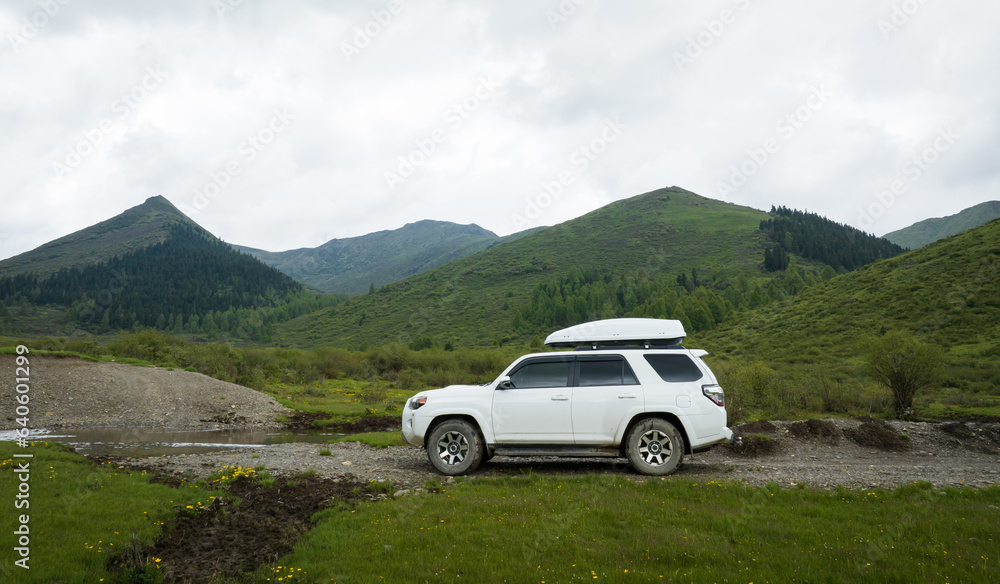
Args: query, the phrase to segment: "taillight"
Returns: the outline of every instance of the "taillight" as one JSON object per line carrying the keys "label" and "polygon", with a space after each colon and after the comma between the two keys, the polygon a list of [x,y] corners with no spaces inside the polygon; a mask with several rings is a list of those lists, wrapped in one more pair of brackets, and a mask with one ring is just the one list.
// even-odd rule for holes
{"label": "taillight", "polygon": [[702,385],[703,394],[707,397],[714,403],[720,407],[724,407],[724,390],[718,385],[713,384],[711,385]]}

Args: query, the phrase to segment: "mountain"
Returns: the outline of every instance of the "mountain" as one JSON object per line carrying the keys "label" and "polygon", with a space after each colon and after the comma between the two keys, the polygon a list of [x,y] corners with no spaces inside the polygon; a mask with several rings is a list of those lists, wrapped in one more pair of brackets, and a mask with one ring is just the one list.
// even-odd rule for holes
{"label": "mountain", "polygon": [[[154,197],[116,217],[54,241],[4,262],[8,275],[0,277],[0,302],[20,309],[41,306],[62,308],[61,319],[95,332],[144,327],[214,335],[220,331],[241,330],[258,339],[264,324],[257,310],[282,308],[287,315],[291,299],[313,310],[325,305],[302,297],[301,285],[282,273],[245,254],[240,253],[189,219],[162,197]],[[6,328],[18,327],[16,320]]]}
{"label": "mountain", "polygon": [[508,241],[523,237],[527,232],[501,237],[476,225],[460,225],[448,222],[425,220],[408,224],[400,229],[381,231],[354,238],[334,239],[316,248],[305,248],[281,252],[270,252],[252,248],[234,245],[237,249],[253,256],[299,281],[322,291],[331,293],[358,294],[369,291],[371,285],[382,286]]}
{"label": "mountain", "polygon": [[[583,216],[491,248],[353,298],[349,302],[276,325],[273,340],[282,346],[303,347],[334,345],[351,348],[401,342],[412,347],[498,344],[513,340],[524,340],[564,326],[598,318],[641,316],[680,319],[694,331],[708,330],[738,312],[776,302],[837,274],[838,269],[822,261],[795,255],[800,248],[824,257],[864,263],[861,259],[893,256],[895,246],[851,227],[807,214],[790,213],[779,222],[770,221],[781,215],[706,198],[675,186],[617,201]],[[782,261],[765,271],[765,259],[778,253]],[[821,244],[829,238],[843,247],[831,251]]]}
{"label": "mountain", "polygon": [[995,396],[1000,395],[1000,241],[1000,219],[906,253],[873,263],[805,290],[793,298],[744,313],[700,337],[698,343],[722,361],[759,362],[782,373],[792,386],[821,388],[831,383],[844,385],[853,396],[866,391],[861,364],[861,341],[866,335],[899,329],[943,348],[947,356],[947,370],[941,385],[963,392],[977,393],[1000,404]]}
{"label": "mountain", "polygon": [[170,227],[174,225],[185,225],[202,229],[162,196],[154,196],[139,205],[129,209],[117,216],[45,244],[35,249],[4,260],[0,261],[0,277],[32,272],[41,277],[46,277],[63,268],[86,266],[142,249],[151,245],[164,242],[169,236]]}
{"label": "mountain", "polygon": [[1000,217],[1000,201],[989,201],[966,209],[954,215],[941,218],[933,218],[918,222],[908,227],[886,234],[885,238],[901,246],[911,249],[916,249],[931,243],[984,224]]}
{"label": "mountain", "polygon": [[376,293],[357,296],[345,305],[310,314],[277,326],[274,339],[280,344],[303,347],[330,344],[352,347],[399,342],[410,343],[422,338],[479,345],[527,334],[514,331],[514,314],[531,302],[537,288],[586,269],[615,273],[667,274],[675,282],[678,274],[698,273],[716,278],[760,277],[767,240],[759,224],[770,216],[759,210],[705,198],[675,186],[619,201],[570,221],[538,231],[378,289]]}

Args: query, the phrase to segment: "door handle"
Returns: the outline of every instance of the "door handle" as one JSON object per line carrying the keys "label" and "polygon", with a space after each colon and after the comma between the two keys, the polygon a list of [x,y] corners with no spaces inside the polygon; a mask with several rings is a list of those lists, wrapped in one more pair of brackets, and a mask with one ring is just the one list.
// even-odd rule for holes
{"label": "door handle", "polygon": [[619,399],[633,399],[637,398],[637,395],[633,394],[620,394],[622,395],[618,395]]}
{"label": "door handle", "polygon": [[565,395],[555,395],[551,397],[551,400],[556,401],[567,401],[569,400],[569,396]]}

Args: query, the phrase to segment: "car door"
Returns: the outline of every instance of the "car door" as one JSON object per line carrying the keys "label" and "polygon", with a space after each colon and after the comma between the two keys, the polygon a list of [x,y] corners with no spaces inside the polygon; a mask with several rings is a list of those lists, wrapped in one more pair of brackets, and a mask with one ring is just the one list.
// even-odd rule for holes
{"label": "car door", "polygon": [[509,373],[510,386],[506,388],[497,387],[493,395],[492,421],[496,442],[502,444],[520,443],[525,444],[573,444],[573,438],[571,406],[572,390],[570,377],[572,366],[572,357],[545,357],[525,360]]}
{"label": "car door", "polygon": [[575,443],[583,445],[613,445],[619,427],[635,413],[642,409],[644,401],[643,390],[626,360],[620,355],[579,356],[577,379],[573,394],[573,425]]}

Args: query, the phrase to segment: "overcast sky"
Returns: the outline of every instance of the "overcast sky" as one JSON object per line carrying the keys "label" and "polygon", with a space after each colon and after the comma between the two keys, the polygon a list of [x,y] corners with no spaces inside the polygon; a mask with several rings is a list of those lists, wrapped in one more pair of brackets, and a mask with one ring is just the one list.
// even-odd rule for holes
{"label": "overcast sky", "polygon": [[614,2],[594,0],[467,2],[417,0],[357,2],[232,0],[2,1],[0,5],[0,177],[0,258],[8,257],[113,216],[159,194],[225,241],[279,252],[429,219],[478,224],[501,235],[567,220],[616,200],[674,184],[708,197],[764,209],[776,204],[813,211],[880,235],[928,217],[949,215],[983,201],[1000,199],[1000,66],[1000,4],[981,0],[843,0],[839,2],[756,0]]}

